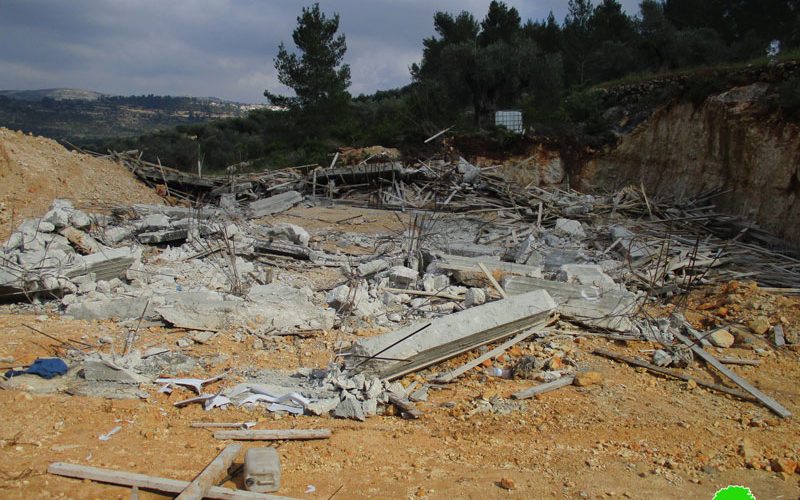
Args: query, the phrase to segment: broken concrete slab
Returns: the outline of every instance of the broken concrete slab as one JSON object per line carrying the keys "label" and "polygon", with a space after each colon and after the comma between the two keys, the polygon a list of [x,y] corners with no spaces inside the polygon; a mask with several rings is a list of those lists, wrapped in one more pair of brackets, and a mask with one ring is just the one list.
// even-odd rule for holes
{"label": "broken concrete slab", "polygon": [[428,266],[427,271],[431,273],[444,272],[451,272],[455,280],[469,286],[483,287],[489,283],[485,274],[478,265],[484,264],[491,274],[497,278],[507,275],[516,275],[542,278],[542,267],[507,262],[503,262],[498,259],[483,257],[463,257],[452,255],[438,254]]}
{"label": "broken concrete slab", "polygon": [[310,300],[310,290],[295,288],[276,283],[252,287],[249,297],[253,302],[229,299],[221,300],[220,296],[192,297],[185,293],[172,295],[170,303],[156,309],[163,319],[177,327],[195,330],[221,331],[236,325],[250,325],[253,330],[263,332],[270,330],[288,331],[293,329],[302,330],[323,330],[332,328],[335,317],[334,311],[316,306]]}
{"label": "broken concrete slab", "polygon": [[167,230],[157,231],[140,233],[137,238],[142,244],[153,245],[173,242],[185,240],[189,237],[189,231],[186,229],[169,229]]}
{"label": "broken concrete slab", "polygon": [[158,317],[155,311],[154,305],[150,302],[150,297],[121,297],[109,298],[101,300],[86,300],[69,305],[66,310],[66,314],[76,319],[83,320],[99,320],[116,319],[120,320],[137,319],[142,316],[147,319],[154,319]]}
{"label": "broken concrete slab", "polygon": [[362,282],[355,287],[350,287],[347,285],[342,285],[330,291],[326,297],[326,302],[337,311],[352,311],[359,316],[372,316],[383,311],[381,302],[370,297],[366,283]]}
{"label": "broken concrete slab", "polygon": [[291,208],[299,203],[303,200],[303,196],[298,191],[289,191],[277,195],[257,200],[249,204],[248,209],[248,215],[252,218],[256,218],[271,215],[285,211]]}
{"label": "broken concrete slab", "polygon": [[170,218],[162,213],[154,213],[144,217],[139,224],[140,230],[144,230],[157,231],[169,228],[170,224]]}
{"label": "broken concrete slab", "polygon": [[161,214],[173,219],[183,219],[206,220],[220,217],[222,213],[219,209],[212,207],[191,208],[185,207],[168,206],[160,205],[154,205],[134,204],[132,207],[135,213],[141,217],[145,217],[152,214]]}
{"label": "broken concrete slab", "polygon": [[310,260],[312,256],[312,250],[307,247],[283,241],[258,240],[254,242],[253,249],[255,253],[280,255],[292,257],[301,260]]}
{"label": "broken concrete slab", "polygon": [[146,381],[146,379],[128,370],[101,359],[88,359],[84,361],[83,368],[84,379],[90,382],[112,382],[118,384],[138,384]]}
{"label": "broken concrete slab", "polygon": [[634,328],[630,318],[638,311],[639,301],[634,293],[618,290],[602,290],[595,286],[565,283],[529,277],[512,276],[506,278],[503,282],[504,290],[511,296],[529,292],[533,290],[546,290],[558,304],[558,311],[565,316],[588,325],[628,333]]}
{"label": "broken concrete slab", "polygon": [[611,239],[615,242],[619,240],[619,250],[622,255],[634,259],[645,258],[658,253],[659,248],[650,248],[643,240],[638,238],[634,233],[625,227],[620,225],[613,225],[609,228]]}
{"label": "broken concrete slab", "polygon": [[592,285],[604,290],[609,290],[620,289],[620,285],[616,284],[612,278],[604,272],[601,266],[590,264],[566,264],[561,266],[558,276],[559,281],[584,285]]}
{"label": "broken concrete slab", "polygon": [[391,263],[383,259],[376,259],[360,264],[357,269],[359,276],[364,277],[370,276],[385,270],[391,266]]}
{"label": "broken concrete slab", "polygon": [[[382,360],[373,360],[360,366],[378,374],[383,378],[392,379],[492,341],[504,338],[545,319],[555,310],[556,304],[546,291],[538,290],[445,316],[426,322],[420,322],[387,334],[357,341],[351,348],[350,353],[368,358],[372,356],[413,361],[408,363]],[[359,359],[351,367],[361,362],[364,358],[348,358]]]}

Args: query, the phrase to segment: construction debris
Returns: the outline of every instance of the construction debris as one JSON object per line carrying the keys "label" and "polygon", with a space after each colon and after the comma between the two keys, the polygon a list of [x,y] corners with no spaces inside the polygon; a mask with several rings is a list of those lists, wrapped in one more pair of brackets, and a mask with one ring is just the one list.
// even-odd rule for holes
{"label": "construction debris", "polygon": [[[737,403],[760,402],[784,418],[792,413],[723,364],[762,368],[776,356],[792,352],[797,326],[763,309],[735,325],[724,319],[737,306],[734,289],[692,310],[686,298],[703,287],[745,277],[775,288],[800,289],[800,261],[722,232],[707,197],[667,204],[630,187],[609,195],[586,195],[570,190],[519,185],[459,157],[404,164],[395,156],[335,156],[329,168],[316,166],[204,178],[142,162],[137,153],[111,155],[149,183],[165,185],[189,206],[131,205],[79,210],[65,200],[55,200],[43,216],[21,222],[0,251],[0,300],[16,308],[46,308],[49,314],[97,325],[112,319],[125,334],[95,342],[53,337],[66,368],[50,385],[37,381],[42,391],[107,398],[136,398],[183,413],[206,410],[210,416],[233,410],[269,412],[273,418],[347,418],[354,427],[376,416],[397,416],[424,424],[442,407],[466,418],[481,412],[504,415],[537,405],[533,397],[573,385],[553,397],[602,397],[609,391],[605,370],[586,359],[588,352],[735,397]],[[281,482],[280,462],[274,448],[249,449],[244,463],[244,492],[217,487],[240,448],[232,444],[191,483],[54,463],[50,472],[200,498],[272,498],[257,494],[277,491]],[[267,428],[248,413],[220,422],[193,422],[191,428],[210,429],[217,440],[294,441],[328,439],[331,429]],[[745,391],[686,373],[700,359]],[[639,349],[650,361],[584,345],[584,341],[615,341],[627,349]],[[462,385],[482,388],[469,401],[441,401],[441,395]],[[395,225],[367,226],[372,213],[361,208],[391,210]],[[761,360],[712,356],[713,350],[742,356],[746,344]],[[297,365],[266,369],[260,359],[280,364],[296,355]],[[106,439],[125,428],[120,421],[103,428]],[[501,396],[494,387],[498,380],[516,387]],[[217,351],[219,344],[236,341],[236,353]],[[342,218],[333,211],[338,207],[359,211]],[[154,344],[151,336],[172,332]]]}

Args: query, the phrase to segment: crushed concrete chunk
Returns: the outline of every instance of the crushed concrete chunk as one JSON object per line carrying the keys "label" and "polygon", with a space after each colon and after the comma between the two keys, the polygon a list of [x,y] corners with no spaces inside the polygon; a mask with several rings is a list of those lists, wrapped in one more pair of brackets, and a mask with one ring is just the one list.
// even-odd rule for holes
{"label": "crushed concrete chunk", "polygon": [[584,285],[593,285],[603,290],[614,289],[618,289],[619,287],[610,276],[605,273],[601,266],[588,264],[566,264],[561,266],[558,276],[559,281],[570,283],[576,283]]}
{"label": "crushed concrete chunk", "polygon": [[362,264],[358,266],[357,271],[360,277],[365,277],[370,276],[377,273],[387,269],[390,267],[390,263],[388,261],[381,259],[376,259]]}
{"label": "crushed concrete chunk", "polygon": [[362,404],[356,398],[349,396],[339,402],[334,411],[334,416],[341,418],[345,418],[363,421],[365,420],[365,415]]}
{"label": "crushed concrete chunk", "polygon": [[332,411],[337,408],[340,403],[340,398],[329,398],[311,402],[306,406],[306,410],[310,413],[317,416],[326,415]]}
{"label": "crushed concrete chunk", "polygon": [[486,294],[484,290],[479,288],[469,288],[465,294],[464,307],[471,307],[481,305],[486,302]]}
{"label": "crushed concrete chunk", "polygon": [[663,367],[669,366],[673,361],[673,356],[669,352],[659,349],[653,352],[652,360],[655,365]]}
{"label": "crushed concrete chunk", "polygon": [[430,274],[426,274],[423,279],[423,290],[430,292],[439,292],[447,288],[450,284],[450,280],[448,276],[443,274],[432,275]]}
{"label": "crushed concrete chunk", "polygon": [[581,223],[579,221],[562,218],[557,218],[555,226],[554,233],[559,236],[577,239],[582,239],[586,237],[586,234]]}
{"label": "crushed concrete chunk", "polygon": [[389,277],[391,285],[397,288],[407,288],[413,285],[417,280],[419,273],[412,269],[402,266],[394,266],[389,271]]}

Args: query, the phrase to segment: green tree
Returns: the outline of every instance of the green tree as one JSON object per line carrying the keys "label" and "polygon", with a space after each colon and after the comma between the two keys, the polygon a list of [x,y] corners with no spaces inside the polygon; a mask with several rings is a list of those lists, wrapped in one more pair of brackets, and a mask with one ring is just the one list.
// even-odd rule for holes
{"label": "green tree", "polygon": [[490,5],[486,16],[481,23],[481,32],[478,39],[481,46],[486,47],[494,43],[502,41],[509,43],[513,42],[515,38],[521,30],[521,19],[517,10],[513,7],[509,8],[504,2],[500,2],[493,0]]}
{"label": "green tree", "polygon": [[296,97],[279,96],[267,90],[263,93],[273,104],[306,110],[325,108],[348,102],[350,97],[347,91],[350,84],[350,66],[341,62],[346,51],[346,40],[343,34],[336,36],[339,26],[339,15],[335,14],[328,19],[316,3],[311,8],[303,8],[302,13],[297,19],[297,26],[293,32],[293,41],[302,54],[289,53],[283,43],[280,44],[278,54],[274,61],[280,82],[294,90]]}
{"label": "green tree", "polygon": [[563,31],[565,54],[565,68],[570,84],[584,85],[586,76],[585,71],[593,46],[589,24],[593,11],[593,6],[591,0],[568,0],[568,13],[565,19]]}

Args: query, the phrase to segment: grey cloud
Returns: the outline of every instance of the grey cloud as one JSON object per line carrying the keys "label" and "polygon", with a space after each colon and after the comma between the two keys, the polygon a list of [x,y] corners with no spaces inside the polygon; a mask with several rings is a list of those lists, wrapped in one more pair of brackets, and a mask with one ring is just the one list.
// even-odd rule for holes
{"label": "grey cloud", "polygon": [[[168,2],[157,0],[3,0],[0,4],[0,88],[78,87],[118,94],[144,93],[214,96],[248,102],[260,102],[264,87],[274,91],[287,91],[278,83],[272,63],[278,44],[283,40],[291,47],[291,33],[304,2],[241,0],[175,0]],[[408,66],[421,58],[422,39],[433,34],[433,14],[438,10],[453,12],[469,9],[478,19],[485,15],[489,0],[445,0],[434,3],[417,0],[322,0],[320,5],[327,14],[338,12],[341,17],[341,30],[348,38],[347,63],[351,65],[353,80],[352,92],[356,94],[406,85],[410,80]],[[559,20],[564,18],[567,2],[558,0],[522,1],[506,1],[518,8],[523,18],[543,19],[551,9]],[[635,11],[637,2],[626,0],[622,4]]]}

